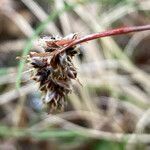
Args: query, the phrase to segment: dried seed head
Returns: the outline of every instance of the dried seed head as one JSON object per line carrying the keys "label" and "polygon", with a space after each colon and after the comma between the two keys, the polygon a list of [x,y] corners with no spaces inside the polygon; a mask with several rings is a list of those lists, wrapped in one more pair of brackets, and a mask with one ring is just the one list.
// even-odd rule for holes
{"label": "dried seed head", "polygon": [[[29,58],[31,66],[34,68],[34,74],[32,78],[34,80],[39,83],[39,87],[42,92],[43,98],[43,103],[46,107],[48,111],[48,112],[52,112],[56,110],[63,110],[64,108],[65,100],[65,96],[72,91],[72,79],[76,79],[77,75],[77,73],[76,69],[73,64],[72,59],[74,55],[78,53],[78,50],[76,46],[72,47],[68,49],[62,53],[55,55],[55,52],[58,52],[59,49],[62,48],[67,45],[67,40],[69,45],[71,43],[70,42],[76,38],[76,34],[72,34],[63,38],[59,37],[46,37],[42,39],[41,38],[40,45],[42,42],[42,46],[44,46],[45,50],[45,55],[38,53],[33,52],[29,54],[30,60]],[[52,55],[50,56],[46,55],[48,50]]]}
{"label": "dried seed head", "polygon": [[[150,30],[150,25],[145,25],[136,27],[138,26],[120,28],[93,34],[80,38],[78,38],[77,34],[71,34],[63,38],[61,37],[48,37],[42,38],[39,42],[41,46],[45,49],[45,53],[30,53],[29,58],[29,60],[36,73],[34,74],[33,79],[40,83],[40,89],[43,93],[44,96],[43,101],[48,107],[51,112],[52,109],[63,108],[64,106],[64,99],[66,95],[70,92],[71,92],[71,79],[75,79],[77,76],[77,72],[72,62],[72,57],[76,55],[78,52],[76,44],[82,43],[99,38],[115,35],[126,34],[131,32],[135,32],[147,30]],[[39,58],[34,59],[35,56]]]}

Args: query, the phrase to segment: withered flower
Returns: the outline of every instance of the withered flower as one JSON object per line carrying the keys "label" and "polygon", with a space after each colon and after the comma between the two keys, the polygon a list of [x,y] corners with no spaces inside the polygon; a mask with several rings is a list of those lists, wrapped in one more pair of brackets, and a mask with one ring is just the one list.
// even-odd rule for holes
{"label": "withered flower", "polygon": [[45,51],[46,52],[42,53],[31,52],[29,56],[29,62],[34,69],[34,73],[33,74],[32,79],[39,83],[39,87],[42,92],[43,98],[42,98],[44,106],[46,106],[47,109],[49,113],[58,110],[62,110],[64,109],[65,101],[65,96],[72,91],[72,79],[76,79],[77,75],[77,72],[72,61],[73,56],[78,53],[78,49],[77,46],[74,46],[69,48],[65,51],[56,55],[55,54],[62,48],[68,44],[72,41],[77,38],[76,34],[72,34],[68,36],[63,38],[59,37],[49,37],[43,38],[40,40],[40,44],[44,47]]}

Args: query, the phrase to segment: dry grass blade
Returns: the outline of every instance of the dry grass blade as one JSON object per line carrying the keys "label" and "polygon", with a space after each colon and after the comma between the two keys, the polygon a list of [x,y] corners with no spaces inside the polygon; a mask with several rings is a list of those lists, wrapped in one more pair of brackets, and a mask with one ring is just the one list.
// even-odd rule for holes
{"label": "dry grass blade", "polygon": [[28,37],[31,37],[33,33],[33,29],[26,19],[21,15],[13,8],[12,9],[11,3],[8,2],[10,1],[5,0],[7,1],[3,1],[3,2],[0,6],[1,13],[2,13],[16,24],[24,34],[25,35]]}
{"label": "dry grass blade", "polygon": [[5,93],[1,95],[0,96],[0,105],[3,105],[19,97],[23,95],[27,95],[25,94],[35,91],[36,89],[34,84],[28,84],[30,85],[26,85],[20,88],[19,91],[15,89],[14,90],[10,90],[10,91]]}
{"label": "dry grass blade", "polygon": [[[22,1],[33,13],[38,19],[42,22],[48,18],[48,16],[42,8],[42,7],[39,6],[38,3],[32,0],[22,0]],[[46,27],[47,31],[52,34],[60,35],[60,33],[53,22],[50,22]]]}
{"label": "dry grass blade", "polygon": [[138,138],[138,140],[139,142],[144,143],[149,143],[150,141],[150,135],[148,134],[130,134],[114,133],[107,132],[91,129],[87,129],[74,124],[70,122],[56,116],[50,115],[47,117],[41,122],[30,128],[29,130],[34,131],[39,130],[37,129],[41,130],[46,127],[53,124],[61,124],[61,125],[64,129],[78,131],[76,132],[81,134],[80,135],[92,138],[99,139],[104,139],[114,141],[118,141],[122,142],[127,140],[131,137],[134,136],[136,137],[132,143],[136,143]]}

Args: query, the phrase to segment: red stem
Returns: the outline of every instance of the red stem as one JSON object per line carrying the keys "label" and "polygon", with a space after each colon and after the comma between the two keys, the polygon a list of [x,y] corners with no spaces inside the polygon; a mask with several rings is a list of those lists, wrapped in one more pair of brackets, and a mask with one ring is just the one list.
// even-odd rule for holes
{"label": "red stem", "polygon": [[91,34],[75,40],[70,44],[60,50],[58,53],[60,53],[73,46],[81,43],[96,39],[104,37],[117,35],[130,33],[131,32],[136,32],[141,31],[150,30],[150,25],[143,25],[145,26],[140,26],[126,27],[114,29],[102,32]]}

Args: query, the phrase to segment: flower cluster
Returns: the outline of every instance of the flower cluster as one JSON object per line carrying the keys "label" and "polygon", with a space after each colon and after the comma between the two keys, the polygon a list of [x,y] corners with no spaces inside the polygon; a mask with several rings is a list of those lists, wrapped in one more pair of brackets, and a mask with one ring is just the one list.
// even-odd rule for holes
{"label": "flower cluster", "polygon": [[65,102],[65,96],[72,91],[72,79],[76,79],[77,75],[77,72],[72,61],[73,56],[78,53],[78,50],[77,45],[67,49],[63,52],[58,54],[57,52],[67,44],[67,40],[69,42],[74,39],[74,34],[73,36],[65,38],[57,37],[49,37],[41,39],[40,43],[44,48],[45,52],[41,53],[31,52],[29,56],[29,61],[33,68],[34,68],[34,72],[32,78],[34,80],[39,83],[39,87],[42,92],[43,98],[42,98],[44,106],[46,106],[47,110],[49,113],[57,110],[63,110]]}

